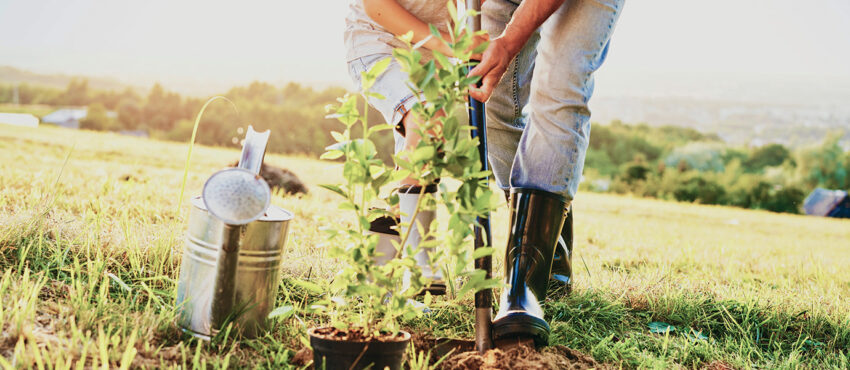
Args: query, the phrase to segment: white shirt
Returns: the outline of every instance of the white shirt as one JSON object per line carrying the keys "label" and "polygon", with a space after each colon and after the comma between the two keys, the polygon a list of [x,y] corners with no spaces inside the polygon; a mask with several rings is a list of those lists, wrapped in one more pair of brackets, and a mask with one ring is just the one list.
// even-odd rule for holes
{"label": "white shirt", "polygon": [[[347,50],[346,57],[348,61],[374,54],[391,54],[394,48],[404,48],[405,44],[370,18],[365,12],[362,0],[350,0],[350,14],[346,17],[345,44]],[[412,14],[427,24],[432,24],[444,32],[448,32],[448,22],[451,18],[448,11],[446,0],[395,0],[404,8]],[[429,60],[431,56],[428,50],[422,49],[425,58]]]}

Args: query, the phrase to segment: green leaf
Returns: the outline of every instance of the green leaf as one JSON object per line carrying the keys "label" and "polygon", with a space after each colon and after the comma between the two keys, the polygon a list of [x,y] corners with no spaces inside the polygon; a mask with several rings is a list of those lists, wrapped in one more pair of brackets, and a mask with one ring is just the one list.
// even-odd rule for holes
{"label": "green leaf", "polygon": [[433,158],[436,152],[434,146],[421,146],[416,148],[410,158],[413,163],[424,161],[428,159]]}
{"label": "green leaf", "polygon": [[662,322],[655,321],[648,324],[651,333],[660,334],[668,333],[672,332],[676,330],[675,326]]}
{"label": "green leaf", "polygon": [[389,124],[380,124],[370,127],[367,131],[367,135],[365,136],[370,136],[375,133],[382,131],[389,130],[394,128],[394,126]]}
{"label": "green leaf", "polygon": [[489,41],[484,41],[486,42],[483,42],[474,48],[472,52],[474,54],[479,54],[484,52],[489,44]]}
{"label": "green leaf", "polygon": [[460,80],[460,85],[463,86],[467,86],[476,84],[481,78],[481,76],[467,76]]}
{"label": "green leaf", "polygon": [[348,141],[348,138],[344,137],[346,136],[341,133],[336,131],[331,131],[331,136],[338,142],[344,142]]}
{"label": "green leaf", "polygon": [[369,70],[362,73],[361,76],[361,85],[363,91],[369,91],[374,84],[377,79],[386,69],[390,65],[391,60],[393,59],[388,57],[381,60],[375,63]]}
{"label": "green leaf", "polygon": [[447,6],[449,14],[452,20],[456,20],[458,19],[457,14],[457,7],[456,3],[451,0],[447,2]]}
{"label": "green leaf", "polygon": [[379,100],[386,100],[385,96],[379,93],[375,92],[367,92],[363,94],[367,96],[368,97],[372,97]]}
{"label": "green leaf", "polygon": [[397,37],[400,40],[406,43],[406,44],[410,44],[413,38],[414,34],[412,30],[404,34]]}
{"label": "green leaf", "polygon": [[449,60],[445,55],[438,51],[434,50],[432,54],[442,68],[447,68],[451,66],[451,62]]}
{"label": "green leaf", "polygon": [[494,253],[495,249],[494,247],[480,247],[482,248],[478,248],[474,249],[474,251],[472,255],[472,259],[476,259],[487,256],[491,255]]}
{"label": "green leaf", "polygon": [[325,160],[334,160],[339,158],[343,156],[344,152],[334,149],[335,150],[331,150],[324,153],[320,156],[320,159]]}
{"label": "green leaf", "polygon": [[293,315],[295,311],[294,307],[290,305],[279,307],[269,313],[268,318],[277,318],[281,320],[285,319]]}
{"label": "green leaf", "polygon": [[423,85],[428,84],[432,81],[436,73],[436,66],[435,62],[432,60],[426,64],[426,74],[424,79],[421,84]]}
{"label": "green leaf", "polygon": [[319,186],[323,188],[331,191],[339,195],[347,198],[347,194],[345,192],[340,186],[331,184],[320,184]]}
{"label": "green leaf", "polygon": [[427,36],[418,42],[414,45],[413,45],[412,49],[419,49],[433,37],[432,35],[429,35]]}
{"label": "green leaf", "polygon": [[304,289],[311,293],[318,294],[323,293],[323,290],[318,284],[304,280],[294,279],[290,281],[295,285]]}

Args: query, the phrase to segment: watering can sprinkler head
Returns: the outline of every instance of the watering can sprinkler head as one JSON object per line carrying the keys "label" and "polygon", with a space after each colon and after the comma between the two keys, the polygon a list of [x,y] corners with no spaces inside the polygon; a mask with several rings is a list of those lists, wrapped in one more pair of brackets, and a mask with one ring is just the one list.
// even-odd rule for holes
{"label": "watering can sprinkler head", "polygon": [[245,225],[262,217],[270,204],[271,192],[267,183],[259,176],[270,134],[269,129],[261,133],[255,131],[249,124],[238,167],[220,171],[212,175],[205,184],[202,193],[203,200],[209,212],[225,224],[231,226]]}

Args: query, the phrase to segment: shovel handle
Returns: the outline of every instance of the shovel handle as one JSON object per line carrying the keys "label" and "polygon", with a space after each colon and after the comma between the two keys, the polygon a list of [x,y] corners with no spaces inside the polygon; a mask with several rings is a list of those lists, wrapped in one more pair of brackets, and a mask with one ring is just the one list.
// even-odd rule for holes
{"label": "shovel handle", "polygon": [[[481,353],[493,348],[492,331],[492,289],[483,289],[475,293],[475,342],[476,350]],[[472,138],[479,138],[478,151],[482,171],[489,170],[487,154],[487,144],[485,104],[469,96],[469,113],[470,125],[475,127],[472,131]],[[478,226],[474,229],[475,237],[474,249],[492,245],[491,229],[489,220],[490,214],[477,218]],[[475,260],[474,265],[476,269],[484,270],[488,280],[492,275],[492,257],[488,255]],[[476,14],[467,18],[467,27],[470,32],[478,32],[481,28],[481,21],[480,14]],[[466,0],[466,8],[480,12],[480,0]],[[486,177],[483,181],[488,184]]]}

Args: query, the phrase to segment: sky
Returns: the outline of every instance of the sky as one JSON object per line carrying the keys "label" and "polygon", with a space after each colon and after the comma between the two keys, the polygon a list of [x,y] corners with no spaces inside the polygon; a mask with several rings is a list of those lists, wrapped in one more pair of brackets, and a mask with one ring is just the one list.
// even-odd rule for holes
{"label": "sky", "polygon": [[[349,0],[207,1],[47,0],[0,0],[0,63],[37,72],[112,77],[131,84],[149,86],[158,81],[171,88],[184,91],[222,91],[231,86],[257,80],[280,84],[291,81],[320,85],[334,84],[351,87],[347,73],[342,35]],[[612,41],[608,60],[597,76],[597,95],[659,94],[772,94],[763,82],[789,81],[786,87],[798,81],[815,90],[842,87],[850,80],[850,0],[716,0],[710,1],[676,0],[630,0],[625,7]]]}

